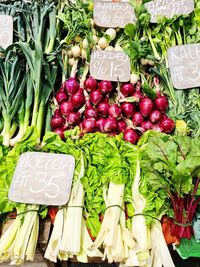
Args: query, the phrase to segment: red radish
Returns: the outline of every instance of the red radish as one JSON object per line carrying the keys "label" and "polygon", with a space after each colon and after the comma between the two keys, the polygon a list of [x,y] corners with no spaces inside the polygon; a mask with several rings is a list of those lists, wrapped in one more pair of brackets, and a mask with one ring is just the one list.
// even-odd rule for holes
{"label": "red radish", "polygon": [[155,100],[154,103],[155,103],[155,107],[162,113],[165,113],[168,107],[168,101],[166,97],[164,96],[159,95]]}
{"label": "red radish", "polygon": [[95,90],[91,92],[90,95],[90,102],[95,105],[99,104],[101,101],[103,97],[100,91],[99,90]]}
{"label": "red radish", "polygon": [[54,132],[60,136],[62,140],[63,139],[64,140],[65,139],[64,132],[62,129],[58,128],[57,128],[53,130],[55,131]]}
{"label": "red radish", "polygon": [[64,84],[65,90],[68,95],[72,95],[76,93],[77,93],[77,90],[78,92],[80,86],[79,85],[79,84],[76,79],[71,77],[71,78],[68,79]]}
{"label": "red radish", "polygon": [[65,116],[68,116],[70,112],[71,112],[75,109],[74,108],[73,104],[69,101],[67,102],[62,102],[60,105],[61,114]]}
{"label": "red radish", "polygon": [[138,136],[135,130],[131,129],[126,129],[124,132],[123,136],[124,140],[133,143],[131,144],[135,144],[137,142],[138,138]]}
{"label": "red radish", "polygon": [[118,133],[114,131],[114,132],[109,133],[108,135],[111,136],[116,136]]}
{"label": "red radish", "polygon": [[97,81],[92,77],[90,75],[90,77],[86,79],[84,84],[88,92],[89,91],[90,92],[97,89],[98,85]]}
{"label": "red radish", "polygon": [[141,128],[145,130],[143,131],[146,131],[154,128],[152,127],[154,126],[152,122],[150,121],[145,121],[141,124]]}
{"label": "red radish", "polygon": [[116,130],[118,126],[117,120],[115,119],[116,118],[110,117],[106,119],[104,125],[104,131],[107,132],[112,132]]}
{"label": "red radish", "polygon": [[135,110],[135,108],[133,104],[128,102],[123,102],[121,105],[122,114],[128,118],[131,118],[132,117]]}
{"label": "red radish", "polygon": [[70,100],[74,107],[74,108],[78,109],[82,107],[85,103],[85,99],[84,95],[78,92],[76,94],[72,95]]}
{"label": "red radish", "polygon": [[158,132],[163,132],[163,128],[160,122],[159,124],[155,124],[153,127],[153,131],[154,130]]}
{"label": "red radish", "polygon": [[63,131],[65,131],[69,129],[69,125],[67,121],[62,128]]}
{"label": "red radish", "polygon": [[124,132],[125,131],[127,127],[126,123],[122,120],[121,120],[119,121],[118,122],[118,128],[120,132]]}
{"label": "red radish", "polygon": [[149,117],[149,118],[152,123],[156,123],[160,121],[162,117],[162,115],[160,111],[156,110],[152,111],[152,112]]}
{"label": "red radish", "polygon": [[142,114],[142,116],[146,117],[150,115],[153,109],[153,101],[149,98],[148,97],[144,97],[140,102],[139,106],[141,114]]}
{"label": "red radish", "polygon": [[121,115],[121,108],[116,104],[112,104],[109,108],[108,113],[109,111],[109,115],[115,118],[119,118]]}
{"label": "red radish", "polygon": [[106,81],[101,81],[98,85],[99,88],[102,94],[106,94],[111,92],[112,90],[112,83],[109,81],[104,80]]}
{"label": "red radish", "polygon": [[61,112],[59,108],[57,108],[54,112],[54,116],[61,116]]}
{"label": "red radish", "polygon": [[63,102],[63,101],[67,101],[68,100],[68,96],[64,93],[66,92],[60,91],[58,92],[57,92],[55,97],[58,103],[59,104]]}
{"label": "red radish", "polygon": [[143,93],[139,90],[136,90],[136,92],[132,94],[132,98],[133,96],[135,98],[137,102],[135,103],[137,103],[144,97]]}
{"label": "red radish", "polygon": [[97,109],[98,113],[104,117],[107,117],[108,115],[109,107],[109,103],[105,102],[101,102],[103,103],[99,103],[97,107]]}
{"label": "red radish", "polygon": [[135,89],[133,85],[130,83],[124,83],[121,87],[121,93],[122,93],[124,97],[130,96],[134,93]]}
{"label": "red radish", "polygon": [[65,121],[63,117],[59,115],[55,115],[51,118],[51,122],[50,122],[52,130],[53,129],[60,128],[64,125]]}
{"label": "red radish", "polygon": [[105,121],[107,119],[100,117],[102,118],[100,118],[96,121],[96,125],[97,129],[101,132],[106,132],[104,131],[104,127]]}
{"label": "red radish", "polygon": [[59,92],[65,92],[65,83],[63,83],[58,91]]}
{"label": "red radish", "polygon": [[87,118],[93,118],[97,119],[98,117],[98,113],[96,109],[95,109],[91,106],[92,107],[87,107],[84,113],[84,116]]}
{"label": "red radish", "polygon": [[86,118],[88,119],[84,119],[84,121],[82,123],[82,129],[83,133],[85,133],[94,132],[96,127],[96,120],[93,118]]}
{"label": "red radish", "polygon": [[136,126],[141,126],[142,122],[143,124],[144,119],[140,112],[135,112],[137,113],[134,113],[132,117],[132,121],[135,127]]}
{"label": "red radish", "polygon": [[164,118],[161,123],[161,125],[163,128],[163,132],[166,133],[170,133],[174,130],[175,126],[175,123],[172,119],[168,118]]}
{"label": "red radish", "polygon": [[80,114],[79,113],[71,112],[68,116],[67,118],[67,122],[71,125],[77,125],[79,123],[80,119]]}

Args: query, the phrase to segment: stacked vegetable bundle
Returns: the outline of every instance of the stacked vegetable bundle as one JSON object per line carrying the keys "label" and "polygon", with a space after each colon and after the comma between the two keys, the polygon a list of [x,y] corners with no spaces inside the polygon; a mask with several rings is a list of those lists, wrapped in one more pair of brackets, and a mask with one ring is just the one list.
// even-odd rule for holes
{"label": "stacked vegetable bundle", "polygon": [[[39,151],[70,154],[76,157],[76,167],[70,199],[67,205],[60,207],[55,218],[53,231],[44,257],[56,262],[57,259],[66,260],[74,256],[81,262],[87,262],[89,257],[99,257],[110,262],[116,262],[125,263],[129,266],[144,265],[155,257],[160,259],[164,266],[174,266],[163,237],[161,227],[153,219],[151,227],[146,225],[143,211],[146,206],[146,201],[140,192],[140,166],[142,150],[131,144],[123,141],[121,136],[109,137],[100,133],[86,134],[82,139],[74,140],[69,136],[64,143],[55,133],[47,133],[43,140],[42,146]],[[47,209],[36,205],[26,205],[9,202],[7,198],[7,189],[3,197],[7,202],[7,211],[17,208],[17,217],[0,240],[1,253],[0,258],[1,262],[9,259],[14,264],[20,264],[26,259],[32,261],[38,236],[38,213],[43,217],[47,215]],[[6,163],[4,173],[9,173],[8,180],[4,177],[3,181],[9,185],[19,154],[27,150],[38,151],[37,142],[37,133],[31,127],[23,140],[4,157]],[[160,235],[161,244],[155,241],[155,232]],[[163,256],[160,247],[165,250]],[[71,136],[77,133],[70,131]],[[151,236],[147,234],[151,229]],[[151,252],[151,247],[156,249]]]}

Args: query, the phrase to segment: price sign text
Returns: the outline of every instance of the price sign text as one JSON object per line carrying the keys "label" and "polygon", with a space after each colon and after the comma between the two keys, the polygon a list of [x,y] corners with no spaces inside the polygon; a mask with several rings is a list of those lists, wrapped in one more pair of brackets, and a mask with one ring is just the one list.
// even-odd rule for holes
{"label": "price sign text", "polygon": [[9,199],[16,202],[25,203],[37,204],[54,205],[63,205],[67,203],[69,197],[73,175],[74,171],[75,163],[74,157],[67,155],[56,154],[36,152],[26,152],[21,155],[18,161],[12,181],[9,193]]}
{"label": "price sign text", "polygon": [[200,86],[200,44],[194,44],[190,45],[183,45],[171,47],[168,51],[168,62],[171,76],[173,84],[176,89],[185,89],[192,88]]}
{"label": "price sign text", "polygon": [[157,21],[157,17],[160,16],[164,16],[168,18],[171,18],[176,15],[186,14],[190,14],[194,9],[194,0],[154,0],[156,1],[152,1],[145,4],[145,6],[150,14],[151,14],[151,21],[152,23],[156,23]]}
{"label": "price sign text", "polygon": [[127,2],[122,2],[102,1],[95,1],[94,4],[94,18],[95,24],[101,27],[110,27],[114,28],[118,27],[123,28],[129,23],[134,23],[136,22],[136,18],[133,7]]}
{"label": "price sign text", "polygon": [[130,60],[128,56],[124,52],[110,51],[93,51],[92,56],[91,54],[90,68],[90,72],[91,74],[95,79],[102,80],[118,81],[122,82],[126,82],[130,80]]}

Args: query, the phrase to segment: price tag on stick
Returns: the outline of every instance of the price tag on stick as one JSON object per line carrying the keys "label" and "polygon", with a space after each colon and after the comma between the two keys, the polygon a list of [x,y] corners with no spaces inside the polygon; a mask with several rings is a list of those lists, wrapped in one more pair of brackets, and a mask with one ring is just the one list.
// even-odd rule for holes
{"label": "price tag on stick", "polygon": [[128,1],[106,1],[100,0],[102,1],[94,1],[94,9],[93,13],[95,24],[101,27],[103,27],[110,28],[108,27],[117,28],[115,27],[123,28],[129,23],[135,23],[137,20],[133,8]]}
{"label": "price tag on stick", "polygon": [[0,15],[0,46],[4,49],[5,49],[10,45],[13,43],[13,17],[9,15]]}
{"label": "price tag on stick", "polygon": [[52,205],[63,205],[67,203],[69,199],[74,171],[75,165],[75,160],[73,156],[69,155],[55,154],[51,153],[35,152],[27,152],[20,155],[14,174],[10,188],[9,193],[9,199],[16,202],[23,203],[37,204]]}
{"label": "price tag on stick", "polygon": [[194,0],[154,0],[156,1],[151,1],[145,4],[145,6],[148,11],[151,15],[151,21],[152,23],[156,23],[157,21],[157,17],[160,16],[164,16],[168,18],[171,18],[176,15],[189,14],[194,10]]}
{"label": "price tag on stick", "polygon": [[175,46],[168,49],[168,62],[170,73],[172,79],[173,85],[176,89],[186,89],[190,88],[199,87],[200,85],[200,44],[194,44],[190,45],[185,45]]}
{"label": "price tag on stick", "polygon": [[91,56],[90,67],[90,72],[92,76],[96,79],[101,80],[118,81],[122,82],[126,82],[130,80],[130,60],[127,54],[123,52],[113,51],[105,51],[101,50],[103,51],[93,51]]}

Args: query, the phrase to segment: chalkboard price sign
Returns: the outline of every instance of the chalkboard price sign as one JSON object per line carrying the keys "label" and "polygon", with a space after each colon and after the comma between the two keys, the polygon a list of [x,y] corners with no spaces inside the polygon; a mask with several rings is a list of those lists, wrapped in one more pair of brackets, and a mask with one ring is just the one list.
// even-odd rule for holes
{"label": "chalkboard price sign", "polygon": [[93,51],[93,52],[91,56],[90,67],[90,72],[92,76],[96,79],[101,80],[118,81],[122,82],[126,82],[130,80],[130,60],[128,56],[128,55],[123,52],[113,51],[97,51]]}
{"label": "chalkboard price sign", "polygon": [[37,204],[52,205],[62,205],[66,204],[69,198],[71,187],[72,180],[74,172],[75,165],[75,161],[74,157],[70,155],[54,154],[50,153],[34,152],[27,152],[20,155],[19,159],[15,170],[10,189],[9,194],[9,199],[16,202],[23,203]]}
{"label": "chalkboard price sign", "polygon": [[0,46],[4,49],[5,49],[10,45],[13,43],[13,17],[9,15],[0,15]]}
{"label": "chalkboard price sign", "polygon": [[94,18],[95,24],[101,27],[105,27],[109,28],[110,27],[114,28],[118,27],[123,28],[129,23],[135,23],[137,19],[136,18],[133,7],[130,5],[128,1],[106,1],[100,0],[102,1],[94,1]]}
{"label": "chalkboard price sign", "polygon": [[192,44],[190,45],[183,45],[171,47],[168,51],[168,63],[171,76],[173,84],[176,89],[186,89],[190,88],[199,87],[200,85],[200,44]]}
{"label": "chalkboard price sign", "polygon": [[190,14],[194,9],[194,0],[154,0],[156,1],[152,1],[145,4],[145,6],[150,14],[151,14],[151,21],[152,23],[156,23],[157,21],[157,17],[160,16],[164,16],[168,18],[171,18],[176,15],[186,14]]}

